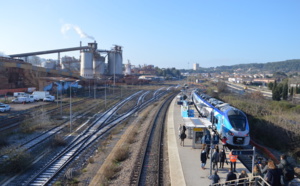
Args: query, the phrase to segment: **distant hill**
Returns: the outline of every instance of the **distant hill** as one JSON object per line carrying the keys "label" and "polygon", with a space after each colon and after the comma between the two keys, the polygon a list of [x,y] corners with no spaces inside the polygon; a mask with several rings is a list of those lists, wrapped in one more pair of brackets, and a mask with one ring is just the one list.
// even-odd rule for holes
{"label": "distant hill", "polygon": [[257,73],[266,73],[283,72],[287,74],[293,73],[300,72],[300,59],[292,59],[294,60],[289,60],[276,62],[260,63],[241,64],[229,66],[219,66],[215,68],[202,68],[198,71],[201,72],[225,72],[223,71],[229,72],[252,73],[250,74]]}

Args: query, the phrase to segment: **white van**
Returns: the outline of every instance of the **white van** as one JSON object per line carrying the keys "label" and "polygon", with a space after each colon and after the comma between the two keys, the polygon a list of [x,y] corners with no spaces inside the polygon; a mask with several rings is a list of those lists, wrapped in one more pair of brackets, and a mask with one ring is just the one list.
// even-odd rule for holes
{"label": "white van", "polygon": [[27,98],[25,97],[18,97],[14,99],[13,98],[12,103],[23,103],[27,102]]}
{"label": "white van", "polygon": [[13,95],[15,97],[22,97],[26,95],[26,93],[24,92],[14,92]]}

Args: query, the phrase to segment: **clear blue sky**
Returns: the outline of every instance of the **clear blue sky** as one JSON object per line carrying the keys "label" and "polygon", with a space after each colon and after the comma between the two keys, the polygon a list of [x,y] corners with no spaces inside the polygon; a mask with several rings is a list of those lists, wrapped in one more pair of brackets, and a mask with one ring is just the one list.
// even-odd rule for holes
{"label": "clear blue sky", "polygon": [[[0,18],[1,25],[0,34],[0,51],[7,55],[12,54],[56,49],[79,46],[80,40],[84,45],[94,41],[88,38],[83,38],[72,29],[62,33],[61,29],[66,23],[80,27],[82,31],[96,40],[100,49],[109,49],[115,44],[123,46],[123,64],[129,59],[133,65],[152,64],[161,68],[192,68],[192,63],[199,63],[201,67],[212,67],[245,63],[261,63],[278,61],[290,59],[300,59],[300,0],[294,0],[167,0],[53,0],[30,0],[26,1],[20,0],[0,0],[1,5]],[[73,53],[64,53],[61,55],[72,55],[79,58],[79,52]],[[46,56],[39,56],[45,58],[51,58]]]}

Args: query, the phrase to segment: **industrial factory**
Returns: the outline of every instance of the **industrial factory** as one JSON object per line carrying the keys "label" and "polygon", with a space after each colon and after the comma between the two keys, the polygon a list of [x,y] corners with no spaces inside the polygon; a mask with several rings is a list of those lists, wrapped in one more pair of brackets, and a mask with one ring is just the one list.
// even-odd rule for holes
{"label": "industrial factory", "polygon": [[[50,61],[45,64],[45,68],[47,68],[65,71],[69,71],[75,74],[77,74],[86,79],[91,79],[104,76],[118,76],[123,75],[123,71],[122,46],[115,45],[111,50],[101,50],[97,48],[96,40],[94,43],[88,43],[88,46],[81,46],[81,42],[79,47],[68,48],[53,50],[44,51],[9,55],[15,59],[21,59],[26,62],[29,56],[43,55],[48,54],[57,53],[58,57],[58,61]],[[60,57],[62,52],[69,52],[71,51],[80,51],[80,61],[78,61],[69,57]],[[107,64],[104,62],[107,61]]]}
{"label": "industrial factory", "polygon": [[[15,89],[31,87],[36,87],[37,90],[42,90],[51,91],[59,81],[68,82],[66,85],[73,81],[80,80],[80,84],[84,86],[92,82],[96,85],[125,83],[126,84],[142,84],[149,83],[149,80],[139,78],[139,76],[130,74],[133,72],[130,62],[123,67],[122,47],[118,45],[115,45],[109,50],[98,49],[97,43],[96,42],[90,43],[86,46],[82,46],[80,41],[80,47],[67,48],[18,54],[14,54],[4,57],[0,57],[0,88],[2,92],[11,92],[11,89]],[[29,63],[29,59],[33,56],[39,59],[38,55],[57,54],[57,60],[49,60],[41,65]],[[79,51],[80,56],[79,60],[73,57],[66,57],[68,56],[61,57],[61,53],[72,51]],[[147,74],[153,74],[151,72]]]}

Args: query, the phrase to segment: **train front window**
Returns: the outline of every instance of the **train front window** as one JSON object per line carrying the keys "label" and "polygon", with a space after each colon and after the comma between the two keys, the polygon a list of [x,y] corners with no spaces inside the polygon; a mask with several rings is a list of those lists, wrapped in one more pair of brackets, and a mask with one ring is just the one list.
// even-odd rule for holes
{"label": "train front window", "polygon": [[246,127],[246,118],[240,115],[230,115],[232,116],[228,116],[228,117],[233,128],[238,131],[245,131]]}

